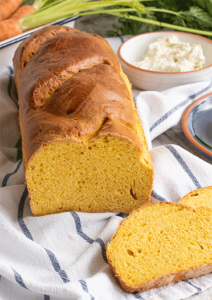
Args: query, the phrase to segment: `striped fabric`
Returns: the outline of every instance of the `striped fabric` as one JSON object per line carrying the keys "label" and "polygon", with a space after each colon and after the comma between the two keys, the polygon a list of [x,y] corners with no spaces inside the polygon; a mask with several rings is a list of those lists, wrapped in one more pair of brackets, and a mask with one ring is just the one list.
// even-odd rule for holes
{"label": "striped fabric", "polygon": [[[138,294],[130,294],[122,291],[111,272],[106,257],[106,246],[115,232],[118,225],[127,215],[120,213],[88,214],[84,213],[70,212],[40,217],[34,217],[30,211],[28,194],[25,183],[20,134],[18,122],[18,107],[11,57],[11,65],[1,70],[0,75],[0,126],[1,130],[0,141],[0,280],[0,299],[5,300],[61,300],[65,299],[74,300],[86,299],[93,300],[124,299],[159,300],[177,300],[186,298],[194,294],[199,293],[212,286],[212,273],[193,280],[188,280]],[[180,87],[162,93],[134,91],[135,104],[146,134],[155,171],[154,185],[151,197],[151,202],[160,201],[178,202],[180,197],[192,190],[212,184],[212,168],[211,164],[179,146],[176,142],[164,145],[161,140],[170,141],[169,132],[173,130],[172,138],[176,136],[176,140],[179,140],[180,119],[185,108],[193,101],[199,97],[212,91],[212,85],[210,80],[198,84]],[[115,51],[127,37],[108,39]]]}

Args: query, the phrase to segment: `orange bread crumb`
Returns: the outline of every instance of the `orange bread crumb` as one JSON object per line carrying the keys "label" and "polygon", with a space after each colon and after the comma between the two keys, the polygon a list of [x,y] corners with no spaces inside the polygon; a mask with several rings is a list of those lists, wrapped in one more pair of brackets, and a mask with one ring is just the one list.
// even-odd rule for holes
{"label": "orange bread crumb", "polygon": [[212,186],[208,186],[203,188],[197,189],[187,194],[183,197],[179,203],[190,206],[196,208],[194,207],[202,206],[206,206],[212,208]]}

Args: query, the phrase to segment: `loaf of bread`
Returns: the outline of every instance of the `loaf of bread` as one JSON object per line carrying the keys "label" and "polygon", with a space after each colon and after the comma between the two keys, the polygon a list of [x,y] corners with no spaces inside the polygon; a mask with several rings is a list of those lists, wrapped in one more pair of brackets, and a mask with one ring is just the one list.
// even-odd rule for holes
{"label": "loaf of bread", "polygon": [[120,224],[115,234],[107,247],[107,258],[114,274],[123,289],[127,292],[141,292],[168,284],[172,282],[193,278],[212,272],[212,210],[206,207],[201,207],[194,209],[190,207],[178,204],[162,202],[152,204],[148,204],[134,211],[125,219]]}
{"label": "loaf of bread", "polygon": [[19,46],[14,57],[15,79],[18,93],[20,110],[19,116],[22,140],[26,182],[29,193],[31,209],[34,215],[42,215],[66,211],[97,212],[129,212],[138,207],[149,202],[153,181],[153,170],[144,133],[135,109],[130,84],[120,65],[117,57],[106,40],[99,36],[90,34],[62,26],[49,26],[35,32]]}
{"label": "loaf of bread", "polygon": [[212,186],[207,186],[209,187],[206,187],[194,190],[191,192],[187,194],[181,199],[179,203],[182,204],[190,206],[194,208],[201,206],[206,206],[212,209]]}

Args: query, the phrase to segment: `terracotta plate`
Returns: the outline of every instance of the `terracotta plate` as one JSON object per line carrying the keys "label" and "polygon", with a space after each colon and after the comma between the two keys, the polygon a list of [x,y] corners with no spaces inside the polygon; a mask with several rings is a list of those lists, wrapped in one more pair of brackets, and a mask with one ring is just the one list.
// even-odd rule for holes
{"label": "terracotta plate", "polygon": [[182,118],[182,128],[184,133],[187,138],[198,150],[212,160],[212,92],[198,99],[191,104],[185,111]]}

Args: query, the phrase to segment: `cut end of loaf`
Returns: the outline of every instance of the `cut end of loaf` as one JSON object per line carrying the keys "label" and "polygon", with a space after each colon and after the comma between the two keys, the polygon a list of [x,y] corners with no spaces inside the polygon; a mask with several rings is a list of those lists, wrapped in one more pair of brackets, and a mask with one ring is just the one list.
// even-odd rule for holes
{"label": "cut end of loaf", "polygon": [[135,149],[134,145],[123,139],[116,137],[104,136],[91,141],[87,144],[68,141],[55,142],[41,148],[35,153],[27,164],[26,173],[27,184],[29,192],[31,209],[34,215],[43,215],[67,211],[96,212],[130,212],[134,209],[149,202],[153,177],[153,170],[151,162],[146,157],[143,158],[142,151]]}
{"label": "cut end of loaf", "polygon": [[191,208],[181,205],[166,203],[157,203],[144,206],[136,211],[131,213],[128,218],[122,221],[107,248],[107,258],[116,277],[125,291],[130,292],[141,292],[153,288],[168,284],[174,281],[180,281],[185,279],[197,277],[212,272],[212,211],[207,208],[200,208],[195,211]]}

